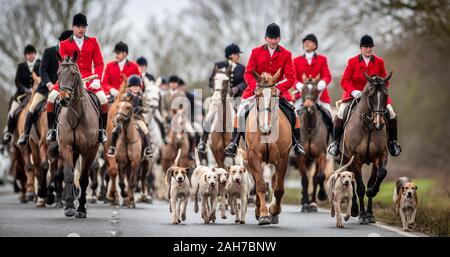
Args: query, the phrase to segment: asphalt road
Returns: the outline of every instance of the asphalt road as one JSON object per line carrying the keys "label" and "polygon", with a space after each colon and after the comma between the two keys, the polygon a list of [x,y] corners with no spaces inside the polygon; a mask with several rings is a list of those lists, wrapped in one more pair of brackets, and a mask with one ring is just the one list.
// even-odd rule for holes
{"label": "asphalt road", "polygon": [[254,206],[250,207],[247,216],[247,225],[237,225],[233,223],[234,218],[228,213],[228,219],[224,220],[219,218],[216,223],[207,225],[203,224],[200,214],[194,214],[192,202],[188,206],[187,221],[180,225],[172,225],[167,202],[157,201],[152,204],[138,203],[136,209],[129,209],[125,207],[114,207],[110,205],[101,203],[97,204],[88,204],[88,219],[78,219],[65,217],[62,210],[51,206],[46,208],[36,208],[33,203],[21,204],[18,200],[18,195],[13,194],[10,186],[6,187],[0,187],[0,236],[12,237],[17,236],[33,237],[50,236],[63,237],[70,236],[93,237],[112,237],[116,236],[135,237],[150,237],[154,236],[169,237],[173,236],[190,237],[213,237],[217,236],[230,237],[300,237],[304,236],[321,237],[371,237],[425,236],[418,233],[405,233],[399,229],[380,224],[372,225],[359,225],[356,219],[352,218],[344,224],[344,229],[335,229],[335,219],[330,217],[329,213],[323,210],[318,213],[300,213],[300,207],[291,205],[284,205],[279,224],[267,226],[258,226],[254,217]]}

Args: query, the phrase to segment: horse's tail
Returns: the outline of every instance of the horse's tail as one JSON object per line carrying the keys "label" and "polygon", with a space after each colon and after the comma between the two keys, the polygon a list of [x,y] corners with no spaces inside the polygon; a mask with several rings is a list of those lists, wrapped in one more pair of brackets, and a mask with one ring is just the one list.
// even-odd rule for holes
{"label": "horse's tail", "polygon": [[179,160],[181,156],[181,147],[178,151],[178,153],[176,157],[174,162],[174,166],[178,166],[179,164]]}
{"label": "horse's tail", "polygon": [[346,170],[346,168],[350,166],[354,159],[354,156],[352,156],[349,162],[334,172],[335,173],[340,173]]}
{"label": "horse's tail", "polygon": [[195,153],[194,151],[195,155],[195,160],[197,168],[199,166],[201,166],[201,162],[198,154],[198,150],[199,149],[195,148]]}

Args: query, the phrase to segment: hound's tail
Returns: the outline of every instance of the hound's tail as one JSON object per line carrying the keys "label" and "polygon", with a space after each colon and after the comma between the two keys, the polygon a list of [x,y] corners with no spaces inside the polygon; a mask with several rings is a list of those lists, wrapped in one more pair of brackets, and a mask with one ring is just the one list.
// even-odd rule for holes
{"label": "hound's tail", "polygon": [[179,160],[181,156],[181,147],[178,151],[178,153],[176,157],[174,162],[174,166],[179,166]]}
{"label": "hound's tail", "polygon": [[195,159],[197,168],[199,166],[201,166],[201,162],[198,154],[198,150],[199,149],[195,148]]}

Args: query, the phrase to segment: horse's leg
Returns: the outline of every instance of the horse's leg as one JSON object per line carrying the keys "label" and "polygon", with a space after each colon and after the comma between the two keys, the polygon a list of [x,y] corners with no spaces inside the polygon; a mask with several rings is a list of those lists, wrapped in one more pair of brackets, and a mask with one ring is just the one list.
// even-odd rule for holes
{"label": "horse's leg", "polygon": [[365,187],[362,176],[361,167],[362,166],[356,166],[357,168],[355,174],[355,178],[357,186],[357,193],[359,201],[359,220],[358,218],[359,224],[368,224],[368,223],[366,215],[364,202],[365,192]]}
{"label": "horse's leg", "polygon": [[56,195],[56,208],[63,208],[64,206],[62,200],[62,194],[64,189],[63,186],[64,177],[63,170],[64,169],[62,161],[61,161],[58,159],[57,159],[53,162],[56,162],[56,169],[54,178]]}
{"label": "horse's leg", "polygon": [[47,188],[46,200],[46,204],[51,205],[55,202],[55,191],[56,187],[55,182],[54,176],[55,178],[55,174],[57,163],[57,161],[52,161],[51,163],[49,159],[46,159],[46,160],[49,165],[50,178],[48,187]]}
{"label": "horse's leg", "polygon": [[298,169],[301,176],[302,190],[302,199],[301,204],[302,202],[302,207],[301,212],[308,212],[309,210],[309,202],[308,185],[309,183],[307,175],[307,168],[305,163],[306,161],[304,156],[300,156],[297,161],[298,165]]}
{"label": "horse's leg", "polygon": [[[117,165],[112,165],[111,162],[108,168],[108,173],[110,178],[110,182],[111,184],[109,190],[109,192],[106,197],[105,200],[110,200],[113,206],[114,205],[119,205],[119,199],[116,184],[117,184],[116,180],[119,173]],[[108,157],[106,158],[110,158],[112,157]]]}
{"label": "horse's leg", "polygon": [[[374,183],[376,179],[376,175],[378,168],[378,166],[374,163],[372,163],[371,175],[367,184],[368,190],[373,187]],[[367,218],[370,223],[375,223],[375,219],[373,215],[372,206],[372,197],[370,196],[368,196],[367,213]]]}
{"label": "horse's leg", "polygon": [[[43,167],[43,165],[39,165],[41,161],[40,154],[39,150],[40,150],[38,145],[30,142],[30,146],[32,154],[32,158],[34,166],[36,170],[36,176],[38,183],[38,198],[36,203],[36,207],[45,207],[45,198],[47,191],[47,178],[48,164],[47,162],[47,167]],[[45,170],[43,169],[46,168]]]}
{"label": "horse's leg", "polygon": [[89,175],[92,164],[96,157],[97,147],[93,147],[92,150],[90,150],[82,156],[81,171],[80,182],[80,186],[81,192],[79,200],[79,205],[77,209],[77,213],[75,217],[78,218],[86,218],[87,216],[87,211],[85,206],[86,204],[86,191],[89,184]]}
{"label": "horse's leg", "polygon": [[387,162],[387,154],[385,153],[384,155],[376,159],[373,163],[377,168],[375,179],[375,180],[372,186],[368,186],[366,194],[369,197],[375,197],[379,191],[381,183],[386,176],[387,174],[387,168],[386,170]]}
{"label": "horse's leg", "polygon": [[[105,163],[100,167],[99,171],[101,179],[100,182],[101,186],[100,187],[100,192],[98,198],[99,201],[104,201],[106,198],[107,188],[108,184],[107,182],[107,178],[106,173],[107,175],[106,169],[106,165]],[[108,177],[108,182],[109,180],[109,175]]]}
{"label": "horse's leg", "polygon": [[74,202],[74,193],[75,189],[74,182],[74,162],[73,158],[74,156],[71,146],[64,145],[60,147],[60,151],[61,157],[64,162],[64,166],[63,171],[64,175],[65,193],[65,204],[64,215],[70,217],[76,215],[76,212]]}
{"label": "horse's leg", "polygon": [[284,189],[284,185],[285,177],[287,170],[287,166],[288,162],[287,159],[287,155],[285,159],[284,159],[277,165],[276,170],[273,176],[276,176],[276,179],[274,189],[274,196],[275,200],[274,202],[270,207],[269,211],[272,217],[271,218],[271,223],[274,224],[278,224],[278,216],[281,212],[281,201],[285,191]]}
{"label": "horse's leg", "polygon": [[326,195],[324,183],[325,179],[325,172],[326,160],[326,156],[325,154],[321,154],[318,160],[316,170],[318,171],[317,176],[319,187],[318,198],[320,201],[324,201],[327,200],[327,195]]}
{"label": "horse's leg", "polygon": [[256,220],[259,220],[260,216],[260,203],[258,194],[256,194],[255,207],[255,216]]}
{"label": "horse's leg", "polygon": [[135,158],[137,159],[133,160],[130,166],[130,169],[128,183],[128,194],[129,200],[128,207],[131,208],[135,208],[136,203],[135,205],[134,193],[137,186],[138,178],[139,162],[140,162],[139,158]]}
{"label": "horse's leg", "polygon": [[36,171],[34,165],[31,164],[31,162],[28,150],[25,150],[24,153],[25,162],[24,164],[25,168],[26,180],[26,201],[28,202],[32,201],[34,202],[36,197],[35,190],[35,179]]}
{"label": "horse's leg", "polygon": [[90,203],[97,203],[97,196],[96,191],[98,187],[98,179],[97,177],[99,169],[98,161],[96,160],[95,159],[93,164],[92,162],[92,166],[89,169],[89,178],[91,179],[91,183],[90,187],[92,191],[92,197],[90,201]]}
{"label": "horse's leg", "polygon": [[265,197],[267,189],[264,180],[261,167],[261,159],[257,154],[252,151],[250,151],[248,155],[249,157],[249,165],[253,175],[255,179],[257,195],[258,195],[260,204],[259,209],[259,214],[260,216],[258,220],[258,225],[268,225],[271,223]]}

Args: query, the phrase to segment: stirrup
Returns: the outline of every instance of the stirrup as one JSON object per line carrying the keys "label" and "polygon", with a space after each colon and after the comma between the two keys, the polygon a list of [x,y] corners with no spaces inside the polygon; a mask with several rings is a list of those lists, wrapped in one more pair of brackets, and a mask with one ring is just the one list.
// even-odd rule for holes
{"label": "stirrup", "polygon": [[340,153],[340,146],[338,142],[337,141],[333,141],[329,146],[327,150],[328,153],[333,156],[338,156]]}
{"label": "stirrup", "polygon": [[55,129],[51,129],[47,132],[47,136],[46,138],[47,142],[54,142],[56,139],[56,131]]}
{"label": "stirrup", "polygon": [[115,157],[116,149],[116,147],[114,146],[110,146],[107,152],[107,156],[111,157]]}
{"label": "stirrup", "polygon": [[144,156],[149,157],[153,157],[153,151],[151,147],[149,146],[147,146],[144,150]]}
{"label": "stirrup", "polygon": [[197,147],[197,150],[202,153],[205,153],[206,151],[206,144],[202,141],[200,141]]}
{"label": "stirrup", "polygon": [[10,143],[12,138],[12,134],[8,132],[6,132],[3,137],[3,143],[5,144]]}
{"label": "stirrup", "polygon": [[298,156],[305,155],[305,152],[303,146],[299,143],[298,143],[294,145],[294,150],[295,156]]}
{"label": "stirrup", "polygon": [[29,135],[23,134],[19,137],[19,138],[17,142],[17,144],[22,145],[26,145],[28,141]]}
{"label": "stirrup", "polygon": [[228,157],[232,157],[233,159],[236,155],[237,149],[238,147],[236,143],[232,142],[224,149],[225,155]]}
{"label": "stirrup", "polygon": [[107,136],[108,138],[107,133],[105,129],[100,129],[99,132],[98,140],[99,142],[104,144],[105,143],[106,143],[108,139],[107,140]]}
{"label": "stirrup", "polygon": [[400,155],[400,154],[402,151],[402,149],[400,145],[397,140],[393,140],[389,142],[389,151],[391,155],[395,157]]}

